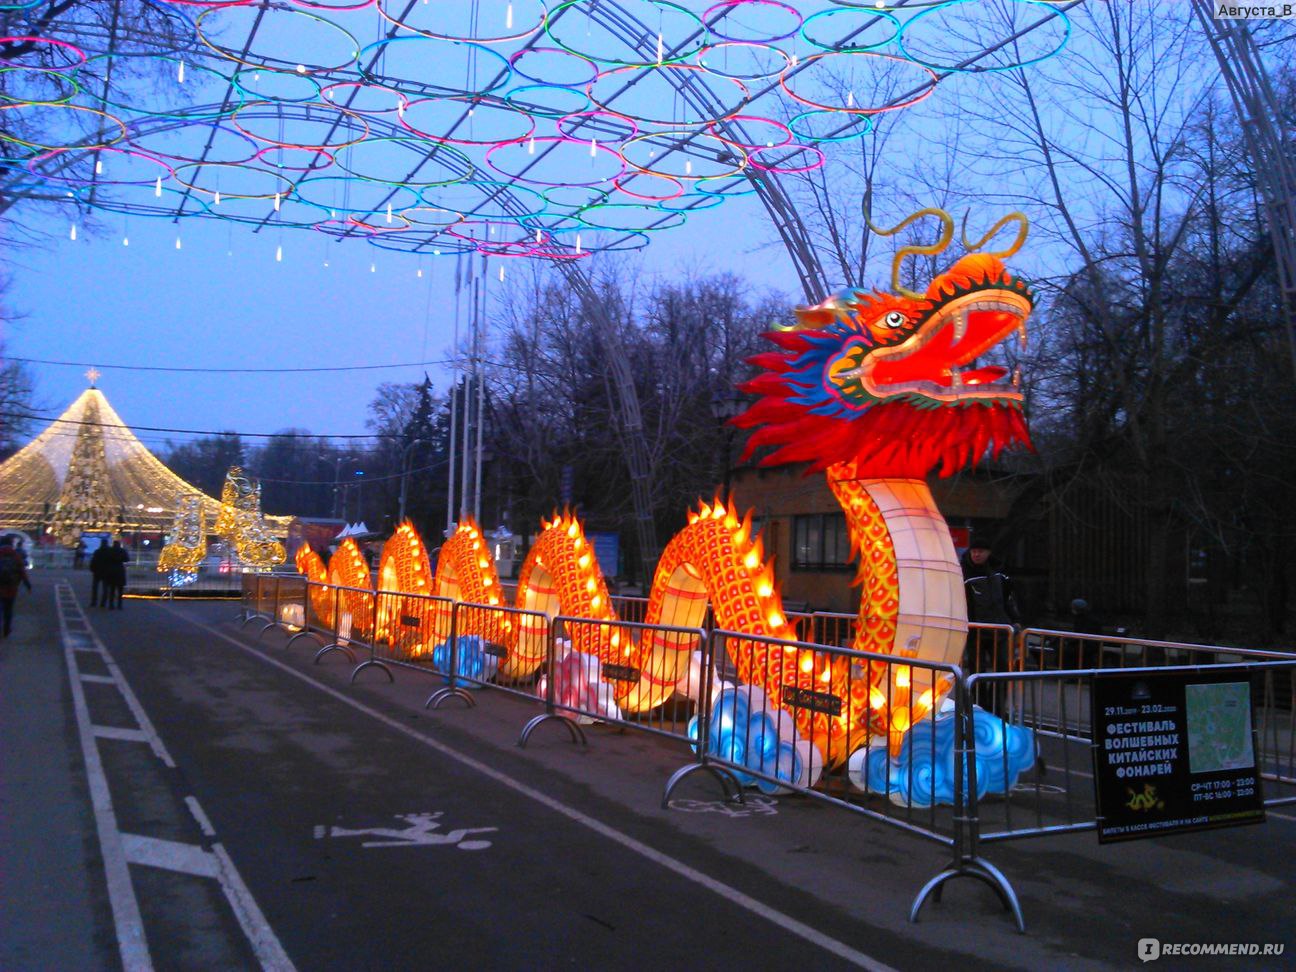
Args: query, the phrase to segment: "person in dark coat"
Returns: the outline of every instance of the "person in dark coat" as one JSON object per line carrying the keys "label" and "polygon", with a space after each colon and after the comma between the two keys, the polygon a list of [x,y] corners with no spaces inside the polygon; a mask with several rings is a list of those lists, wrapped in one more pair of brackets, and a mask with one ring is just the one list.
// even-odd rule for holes
{"label": "person in dark coat", "polygon": [[130,560],[129,554],[119,540],[113,542],[112,548],[108,551],[107,564],[105,575],[108,608],[122,610],[122,596],[126,582],[126,565]]}
{"label": "person in dark coat", "polygon": [[85,563],[86,545],[83,539],[79,539],[74,550],[74,569],[78,570],[83,568]]}
{"label": "person in dark coat", "polygon": [[110,554],[107,539],[101,539],[98,547],[91,556],[89,565],[92,576],[91,606],[107,606],[107,600],[106,571]]}
{"label": "person in dark coat", "polygon": [[29,593],[32,588],[26,569],[25,557],[14,548],[12,536],[2,536],[0,540],[0,623],[1,637],[7,638],[11,632],[14,607],[20,584],[25,585]]}
{"label": "person in dark coat", "polygon": [[[960,559],[964,580],[968,620],[970,624],[1020,625],[1020,616],[1013,593],[1010,579],[994,556],[990,539],[982,533],[974,533],[967,549]],[[970,629],[963,663],[966,671],[980,673],[1011,670],[1012,646],[1007,632]],[[985,683],[977,693],[977,701],[983,708],[997,712],[999,702],[994,683]]]}

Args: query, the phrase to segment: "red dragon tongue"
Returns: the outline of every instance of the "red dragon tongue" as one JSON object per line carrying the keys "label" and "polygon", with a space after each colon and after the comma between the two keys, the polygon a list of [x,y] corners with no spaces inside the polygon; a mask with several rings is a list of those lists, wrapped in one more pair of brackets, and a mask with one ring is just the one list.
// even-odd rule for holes
{"label": "red dragon tongue", "polygon": [[1002,378],[1008,373],[1006,368],[995,366],[989,366],[973,370],[966,370],[961,373],[962,380],[964,385],[982,385],[992,383]]}

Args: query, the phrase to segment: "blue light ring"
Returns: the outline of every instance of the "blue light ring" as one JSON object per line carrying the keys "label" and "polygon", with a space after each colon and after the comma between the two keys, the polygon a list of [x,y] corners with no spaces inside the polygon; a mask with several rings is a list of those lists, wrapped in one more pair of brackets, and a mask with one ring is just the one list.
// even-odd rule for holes
{"label": "blue light ring", "polygon": [[1013,0],[1014,3],[1025,4],[1050,10],[1052,15],[1061,18],[1064,26],[1062,38],[1055,48],[1040,55],[1015,64],[984,67],[975,65],[965,68],[926,61],[912,54],[906,45],[905,34],[924,18],[948,8],[953,8],[966,3],[979,3],[981,0],[946,0],[921,11],[902,25],[897,45],[899,51],[910,61],[933,70],[954,73],[992,73],[1018,69],[1042,62],[1058,54],[1066,47],[1072,32],[1071,21],[1064,10],[1047,0]]}

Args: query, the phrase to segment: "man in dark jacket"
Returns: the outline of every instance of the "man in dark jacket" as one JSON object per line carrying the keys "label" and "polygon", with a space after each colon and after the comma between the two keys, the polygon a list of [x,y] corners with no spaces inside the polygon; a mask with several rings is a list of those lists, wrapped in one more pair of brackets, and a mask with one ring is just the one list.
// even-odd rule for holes
{"label": "man in dark jacket", "polygon": [[7,638],[11,632],[14,606],[20,584],[25,586],[30,593],[32,586],[27,575],[25,557],[15,550],[12,537],[7,535],[0,538],[0,623],[1,637]]}
{"label": "man in dark jacket", "polygon": [[92,578],[92,588],[90,606],[107,606],[108,591],[106,583],[106,570],[108,565],[109,549],[107,539],[100,539],[99,545],[91,556],[89,565]]}
{"label": "man in dark jacket", "polygon": [[[1020,616],[1013,594],[1011,581],[992,554],[992,543],[986,535],[974,532],[968,548],[960,559],[964,580],[969,624],[982,624],[1019,626]],[[1012,639],[1007,631],[970,629],[964,659],[965,671],[980,673],[1011,670]],[[990,691],[994,686],[988,682],[977,694],[979,704],[992,711],[998,711],[997,693]]]}
{"label": "man in dark jacket", "polygon": [[119,540],[115,540],[106,558],[105,578],[107,605],[109,609],[122,610],[122,596],[126,582],[126,565],[130,560],[130,556]]}

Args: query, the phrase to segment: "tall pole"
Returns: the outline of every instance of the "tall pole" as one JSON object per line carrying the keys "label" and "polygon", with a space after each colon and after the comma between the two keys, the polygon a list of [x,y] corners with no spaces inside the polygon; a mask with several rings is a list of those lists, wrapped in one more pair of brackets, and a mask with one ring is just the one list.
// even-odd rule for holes
{"label": "tall pole", "polygon": [[[462,438],[463,454],[460,471],[460,507],[461,517],[469,514],[471,509],[469,500],[470,472],[469,453],[471,438],[472,405],[471,388],[468,382],[472,373],[473,362],[471,351],[469,365],[465,372],[465,381],[463,393],[463,434]],[[470,327],[475,329],[478,298],[481,282],[472,274],[470,297]],[[471,272],[472,262],[470,257],[467,261]]]}
{"label": "tall pole", "polygon": [[454,305],[452,349],[452,379],[450,387],[451,407],[449,430],[449,451],[446,524],[446,535],[448,539],[455,522],[455,482],[456,444],[458,416],[458,394],[459,360],[458,354],[459,342],[459,323],[461,304],[462,266],[462,256],[457,256],[455,265],[454,288]]}
{"label": "tall pole", "polygon": [[474,519],[480,524],[481,520],[483,433],[484,427],[484,334],[486,329],[488,266],[488,258],[483,254],[481,279],[482,281],[480,305],[474,337],[474,369],[477,386],[475,464],[473,500]]}

